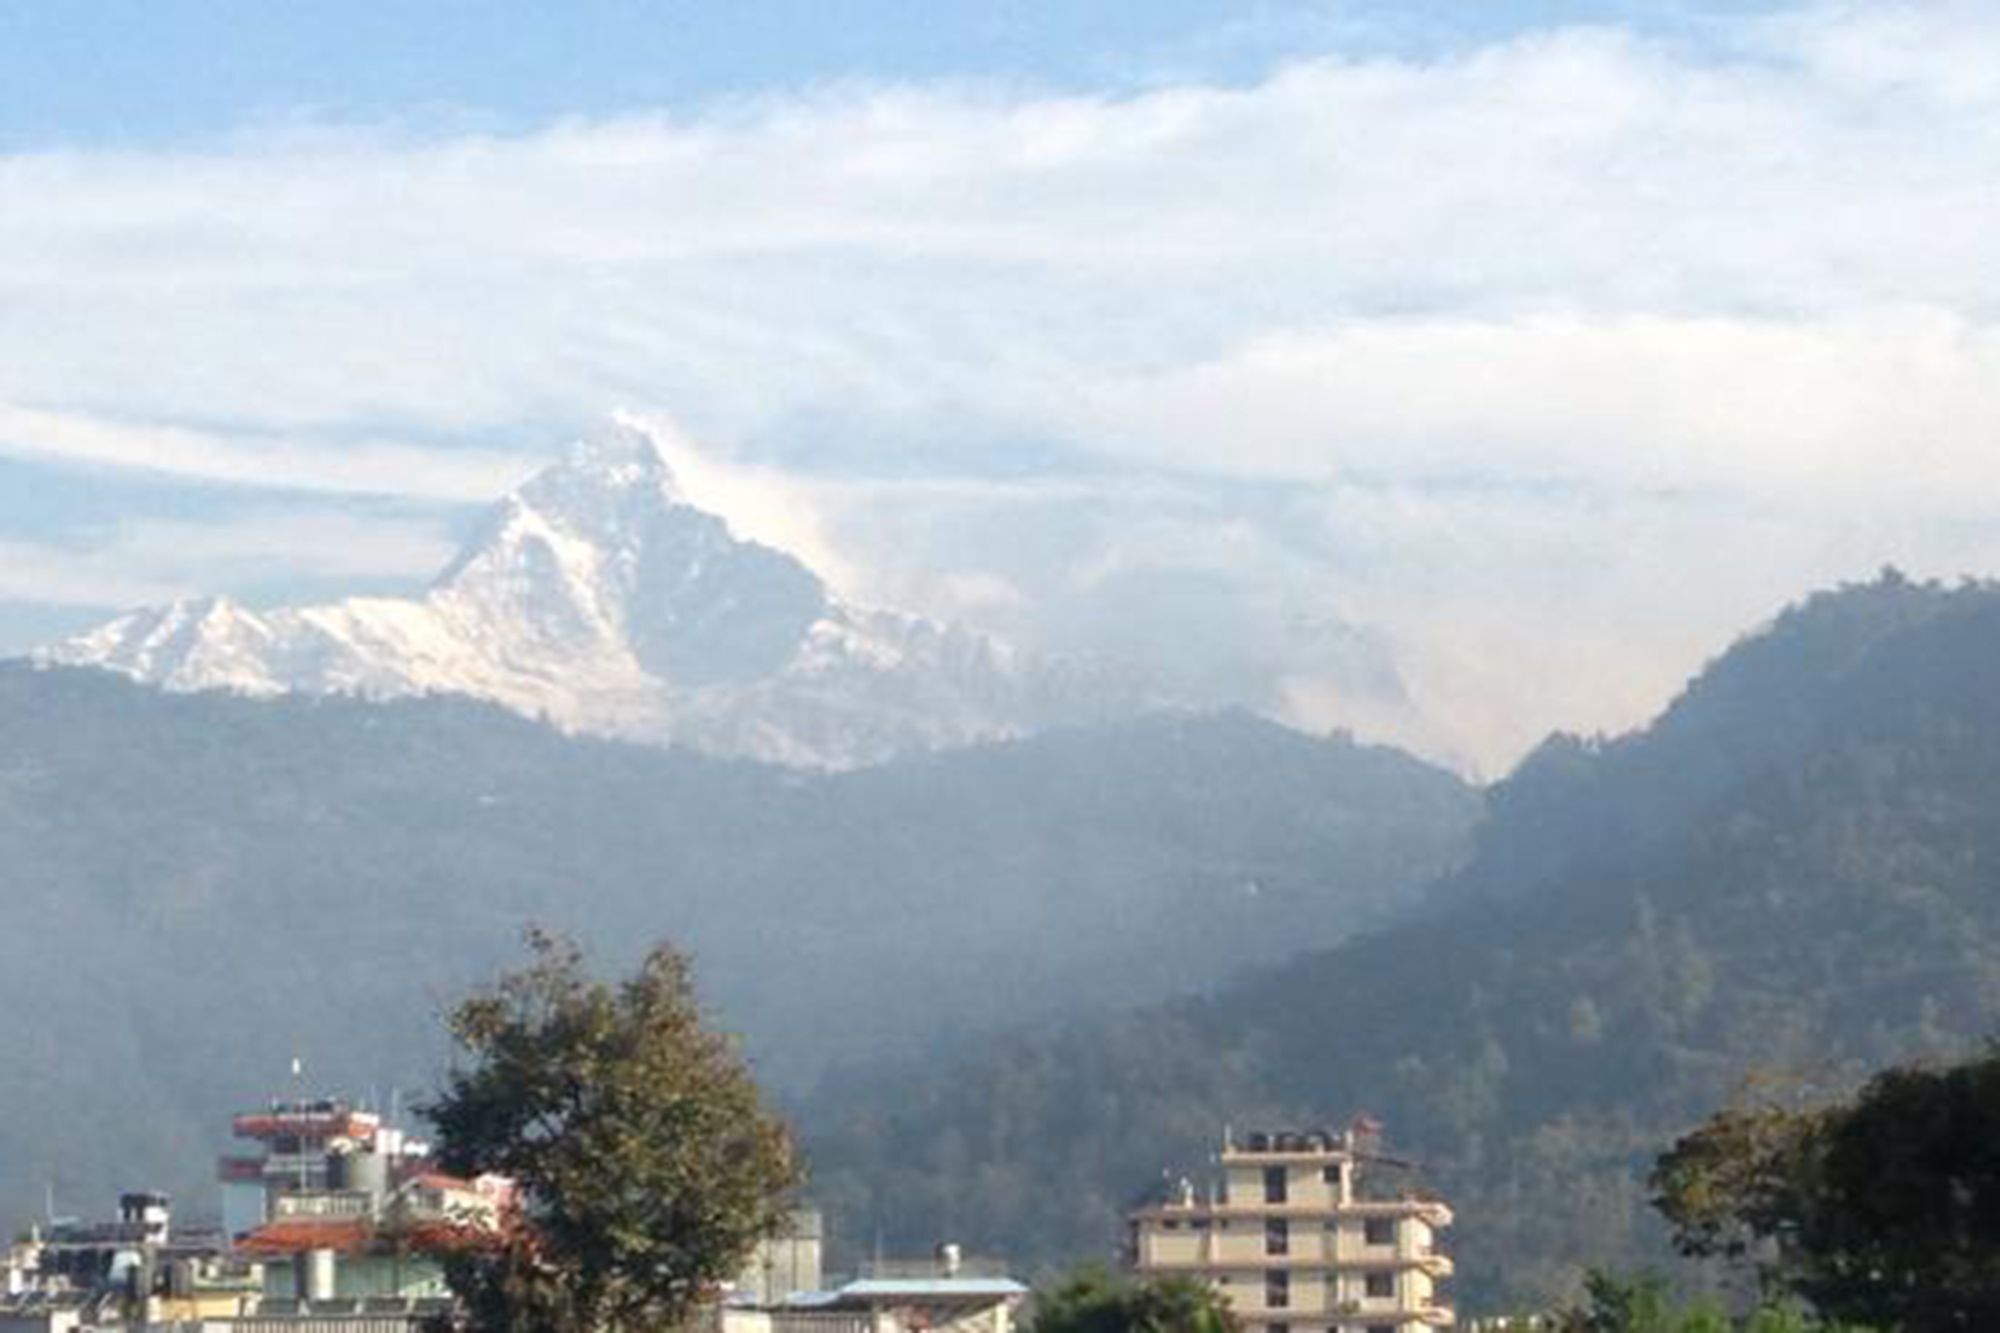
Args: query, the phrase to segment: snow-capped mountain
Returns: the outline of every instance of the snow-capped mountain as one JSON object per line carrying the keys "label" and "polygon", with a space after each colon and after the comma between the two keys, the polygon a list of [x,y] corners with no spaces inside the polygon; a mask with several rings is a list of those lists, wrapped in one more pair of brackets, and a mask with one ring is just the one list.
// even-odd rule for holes
{"label": "snow-capped mountain", "polygon": [[480,697],[567,728],[809,767],[855,767],[914,750],[945,748],[1136,710],[1139,694],[1102,669],[1029,657],[983,635],[913,615],[848,605],[792,555],[733,536],[724,520],[689,504],[651,438],[637,426],[621,425],[571,451],[492,508],[476,535],[421,597],[358,597],[322,605],[255,611],[218,597],[134,612],[38,653],[41,663],[101,667],[173,690],[349,693],[375,697],[448,692]]}

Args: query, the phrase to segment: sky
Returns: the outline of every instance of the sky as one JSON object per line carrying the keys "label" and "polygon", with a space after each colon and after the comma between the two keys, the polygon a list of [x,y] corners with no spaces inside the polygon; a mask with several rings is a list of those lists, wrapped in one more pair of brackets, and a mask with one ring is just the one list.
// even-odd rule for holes
{"label": "sky", "polygon": [[17,652],[139,604],[223,592],[257,605],[422,587],[487,501],[617,413],[658,423],[695,498],[814,563],[851,597],[957,618],[1040,649],[1131,656],[1200,695],[1409,746],[1475,775],[1497,776],[1548,731],[1613,732],[1644,723],[1725,644],[1808,592],[1894,564],[1919,577],[2000,575],[2000,8],[1981,3],[1212,3],[1208,0],[570,4],[0,0],[0,652]]}

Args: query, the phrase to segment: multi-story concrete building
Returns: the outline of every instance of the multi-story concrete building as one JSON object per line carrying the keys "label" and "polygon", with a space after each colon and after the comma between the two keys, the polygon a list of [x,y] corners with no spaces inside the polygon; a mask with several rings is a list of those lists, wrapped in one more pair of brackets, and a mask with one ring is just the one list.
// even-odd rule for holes
{"label": "multi-story concrete building", "polygon": [[512,1192],[511,1183],[494,1175],[466,1181],[433,1169],[428,1146],[339,1099],[276,1102],[267,1110],[235,1117],[235,1135],[262,1144],[262,1154],[224,1157],[219,1166],[225,1189],[225,1215],[238,1225],[232,1237],[234,1254],[262,1261],[266,1280],[262,1313],[285,1307],[321,1311],[357,1301],[381,1305],[447,1299],[442,1257],[454,1248],[483,1242],[496,1234]]}
{"label": "multi-story concrete building", "polygon": [[1226,1131],[1219,1159],[1220,1181],[1205,1192],[1184,1180],[1163,1200],[1132,1213],[1132,1260],[1142,1274],[1194,1276],[1223,1294],[1249,1333],[1407,1333],[1453,1326],[1454,1314],[1437,1285],[1452,1272],[1452,1261],[1438,1249],[1438,1232],[1453,1220],[1445,1203],[1408,1194],[1381,1198],[1360,1179],[1371,1158],[1361,1148],[1361,1132],[1251,1133],[1236,1142]]}

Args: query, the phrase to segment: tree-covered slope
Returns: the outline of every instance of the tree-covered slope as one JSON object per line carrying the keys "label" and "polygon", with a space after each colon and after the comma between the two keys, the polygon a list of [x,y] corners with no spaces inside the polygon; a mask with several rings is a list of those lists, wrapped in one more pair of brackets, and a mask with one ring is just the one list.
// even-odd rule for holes
{"label": "tree-covered slope", "polygon": [[0,1086],[0,1209],[25,1217],[52,1181],[60,1207],[104,1207],[119,1186],[176,1187],[194,1212],[213,1206],[207,1176],[231,1110],[281,1090],[293,1054],[304,1057],[313,1088],[406,1098],[433,1081],[442,1058],[437,1019],[446,1001],[513,954],[524,922],[574,933],[611,967],[663,937],[694,953],[702,991],[773,1081],[794,1084],[829,1058],[877,1055],[955,1032],[1185,989],[1189,965],[1266,963],[1382,918],[1461,853],[1479,798],[1454,778],[1390,751],[1313,739],[1243,716],[1165,717],[828,777],[563,736],[490,707],[440,699],[394,703],[163,695],[99,673],[0,667],[0,1038],[10,1071]]}
{"label": "tree-covered slope", "polygon": [[837,1209],[836,1229],[909,1243],[945,1233],[1043,1265],[1110,1250],[1123,1206],[1167,1169],[1197,1169],[1223,1123],[1325,1123],[1370,1110],[1460,1208],[1461,1289],[1474,1305],[1561,1289],[1586,1262],[1628,1262],[1660,1251],[1641,1183],[1651,1157],[1756,1069],[1794,1070],[1835,1078],[1917,1052],[1948,1049],[1989,1031],[2000,1008],[2000,647],[2000,591],[1912,585],[1893,577],[1815,597],[1718,659],[1649,731],[1607,743],[1554,741],[1497,790],[1473,860],[1437,888],[1429,911],[1198,998],[992,1044],[959,1061],[828,1082],[815,1109],[817,1189]]}

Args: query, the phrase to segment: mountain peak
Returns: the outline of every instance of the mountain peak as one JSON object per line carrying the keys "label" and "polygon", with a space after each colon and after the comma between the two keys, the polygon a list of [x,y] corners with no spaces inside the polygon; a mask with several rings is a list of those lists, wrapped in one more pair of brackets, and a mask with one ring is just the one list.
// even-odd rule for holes
{"label": "mountain peak", "polygon": [[574,729],[815,767],[851,767],[902,753],[1012,736],[1054,724],[1131,711],[1137,692],[1057,663],[1035,663],[973,632],[939,627],[916,616],[846,606],[802,561],[734,535],[723,518],[698,508],[682,492],[652,430],[622,417],[581,441],[494,506],[466,546],[421,597],[369,598],[250,614],[217,599],[138,613],[42,652],[42,661],[99,666],[172,688],[394,694],[448,692],[479,696]]}
{"label": "mountain peak", "polygon": [[618,416],[598,430],[573,442],[552,470],[598,479],[608,485],[644,485],[664,487],[679,496],[674,476],[653,434],[633,420]]}
{"label": "mountain peak", "polygon": [[693,509],[653,437],[640,426],[620,420],[571,444],[560,460],[531,476],[502,505],[532,510],[554,526],[583,536],[617,538],[627,529],[666,509]]}

